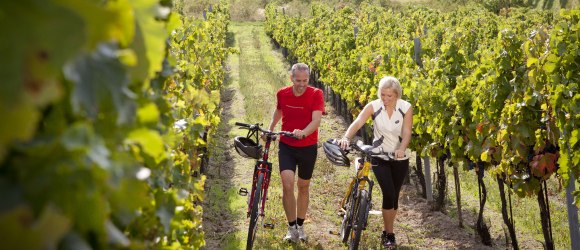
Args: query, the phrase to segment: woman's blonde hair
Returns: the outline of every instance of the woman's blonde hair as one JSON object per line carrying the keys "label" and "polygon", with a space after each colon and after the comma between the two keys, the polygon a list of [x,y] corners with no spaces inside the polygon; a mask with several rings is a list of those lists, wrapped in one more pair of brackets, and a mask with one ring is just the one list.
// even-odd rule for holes
{"label": "woman's blonde hair", "polygon": [[398,79],[394,77],[390,76],[385,76],[379,81],[377,94],[379,99],[381,98],[381,90],[384,89],[390,89],[394,90],[397,95],[397,99],[401,99],[402,95],[402,88]]}

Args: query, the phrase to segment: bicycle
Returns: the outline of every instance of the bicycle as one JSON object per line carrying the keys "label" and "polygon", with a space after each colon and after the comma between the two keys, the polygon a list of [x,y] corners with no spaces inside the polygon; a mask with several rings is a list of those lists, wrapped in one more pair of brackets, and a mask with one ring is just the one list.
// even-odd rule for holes
{"label": "bicycle", "polygon": [[[372,206],[372,193],[374,181],[369,178],[369,173],[371,169],[371,158],[379,156],[386,156],[390,162],[396,160],[394,152],[383,152],[382,147],[374,147],[369,145],[365,145],[360,141],[358,141],[350,147],[358,152],[361,157],[355,159],[355,169],[356,173],[348,187],[344,197],[341,201],[340,206],[343,217],[339,234],[343,243],[348,245],[348,249],[358,249],[362,235],[362,231],[367,229],[368,216]],[[347,156],[350,150],[344,151],[336,144],[336,141],[331,139],[323,144],[327,158],[335,165],[350,167],[350,161]]]}
{"label": "bicycle", "polygon": [[[252,249],[258,227],[258,220],[259,216],[263,219],[265,215],[264,211],[271,174],[272,168],[272,163],[268,162],[270,143],[275,140],[278,135],[296,138],[293,133],[284,131],[278,132],[273,132],[262,129],[260,124],[249,124],[236,122],[235,125],[248,130],[248,134],[244,137],[238,136],[234,139],[234,143],[236,150],[240,155],[257,160],[254,169],[251,194],[248,204],[247,218],[250,218],[250,223],[248,229],[247,242],[246,249]],[[262,151],[262,145],[259,144],[259,139],[258,132],[262,132],[265,136],[266,140]],[[246,188],[240,188],[239,194],[243,196],[247,196],[248,192]],[[263,227],[272,229],[275,227],[271,224],[263,224]],[[250,140],[254,137],[255,141]]]}

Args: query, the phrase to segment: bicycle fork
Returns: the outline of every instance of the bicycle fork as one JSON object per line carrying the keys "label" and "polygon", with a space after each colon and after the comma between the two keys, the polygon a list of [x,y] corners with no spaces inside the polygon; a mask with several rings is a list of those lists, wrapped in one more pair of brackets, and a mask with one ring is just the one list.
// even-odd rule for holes
{"label": "bicycle fork", "polygon": [[367,211],[365,211],[365,215],[363,220],[362,223],[363,230],[366,230],[368,219],[369,212],[372,208],[373,205],[372,200],[372,191],[374,184],[374,182],[367,177],[369,176],[364,176],[366,177],[363,177],[369,185],[367,201],[368,206],[367,207]]}

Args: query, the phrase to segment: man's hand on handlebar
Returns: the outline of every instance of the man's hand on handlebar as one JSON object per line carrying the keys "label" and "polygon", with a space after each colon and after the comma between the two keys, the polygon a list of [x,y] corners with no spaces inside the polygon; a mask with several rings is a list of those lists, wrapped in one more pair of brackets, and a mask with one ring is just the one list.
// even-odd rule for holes
{"label": "man's hand on handlebar", "polygon": [[[267,140],[267,136],[266,133],[262,132],[261,134],[261,138],[264,142],[265,141]],[[272,141],[276,141],[277,139],[277,135],[270,135]],[[267,131],[270,132],[272,131]]]}
{"label": "man's hand on handlebar", "polygon": [[290,137],[295,139],[299,139],[291,132],[284,131],[276,132],[266,131],[262,131],[261,138],[262,140],[266,141],[268,136],[270,136],[271,140],[273,141],[277,140],[278,136],[283,136]]}
{"label": "man's hand on handlebar", "polygon": [[297,139],[303,139],[307,136],[306,135],[303,131],[299,129],[296,129],[292,132]]}

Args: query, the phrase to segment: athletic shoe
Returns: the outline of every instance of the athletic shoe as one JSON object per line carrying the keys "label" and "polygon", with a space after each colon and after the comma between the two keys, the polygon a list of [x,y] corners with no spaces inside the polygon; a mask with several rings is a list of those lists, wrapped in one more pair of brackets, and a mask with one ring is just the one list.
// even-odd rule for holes
{"label": "athletic shoe", "polygon": [[298,229],[295,227],[297,226],[289,226],[288,229],[288,231],[285,237],[284,236],[284,241],[290,241],[294,243],[296,243],[298,240],[299,235],[298,233]]}

